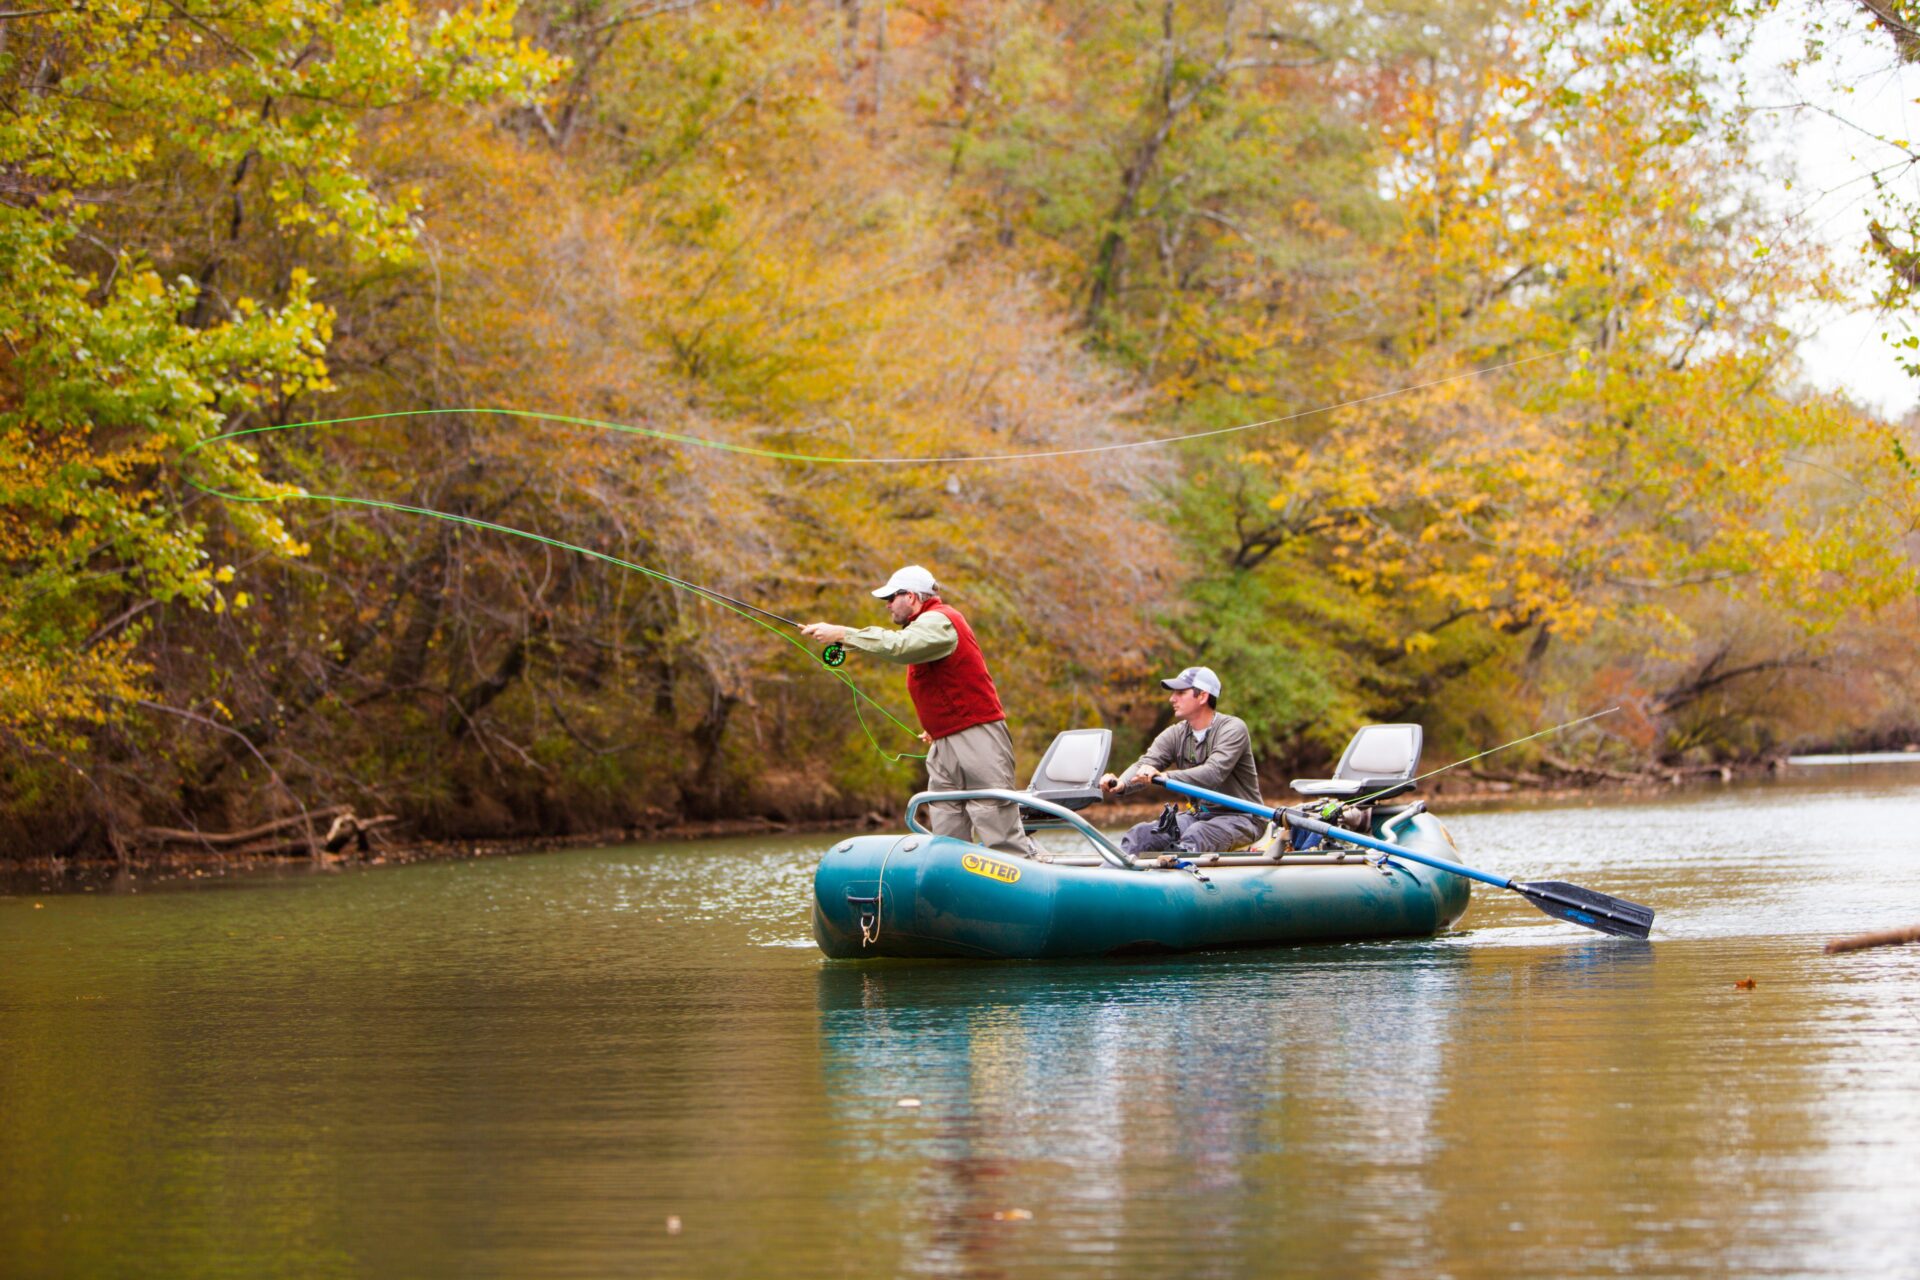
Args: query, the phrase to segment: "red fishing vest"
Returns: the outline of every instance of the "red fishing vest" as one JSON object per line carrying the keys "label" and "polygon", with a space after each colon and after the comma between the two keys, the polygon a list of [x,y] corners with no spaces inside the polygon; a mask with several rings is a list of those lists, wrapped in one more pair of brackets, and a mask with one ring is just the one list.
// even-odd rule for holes
{"label": "red fishing vest", "polygon": [[980,724],[1003,721],[1006,716],[976,637],[963,615],[935,597],[927,601],[914,617],[933,609],[948,618],[957,633],[958,645],[951,654],[931,662],[910,664],[907,668],[907,687],[924,730],[936,740]]}

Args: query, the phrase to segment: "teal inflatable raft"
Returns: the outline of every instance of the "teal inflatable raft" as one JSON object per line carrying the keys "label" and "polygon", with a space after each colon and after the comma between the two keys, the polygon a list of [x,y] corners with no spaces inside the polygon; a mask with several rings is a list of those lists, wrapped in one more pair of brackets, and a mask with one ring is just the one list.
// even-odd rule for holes
{"label": "teal inflatable raft", "polygon": [[[1108,730],[1074,730],[1055,739],[1027,791],[920,792],[907,805],[908,834],[846,839],[822,857],[814,882],[814,930],[821,949],[832,958],[901,957],[1044,958],[1183,951],[1318,941],[1430,936],[1459,920],[1469,904],[1469,882],[1455,873],[1392,856],[1391,847],[1446,861],[1456,856],[1451,838],[1420,802],[1387,807],[1378,803],[1410,788],[1420,749],[1419,726],[1368,726],[1351,743],[1333,780],[1296,781],[1294,790],[1318,800],[1364,801],[1344,811],[1356,834],[1372,838],[1367,849],[1326,841],[1310,851],[1197,856],[1172,867],[1128,856],[1076,812],[1101,796],[1096,786],[1111,744]],[[1019,802],[1030,829],[1069,828],[1085,839],[1087,851],[1027,859],[928,832],[917,817],[925,803],[992,797]]]}

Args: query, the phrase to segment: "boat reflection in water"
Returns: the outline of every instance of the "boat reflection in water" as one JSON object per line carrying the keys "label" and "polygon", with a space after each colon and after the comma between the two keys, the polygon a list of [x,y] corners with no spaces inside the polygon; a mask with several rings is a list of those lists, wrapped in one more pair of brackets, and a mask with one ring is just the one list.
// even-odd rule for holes
{"label": "boat reflection in water", "polygon": [[[1371,1205],[1399,1250],[1421,1236],[1442,1175],[1436,1113],[1450,1095],[1463,991],[1473,982],[1468,947],[1404,942],[1081,964],[979,966],[950,962],[822,966],[818,979],[826,1099],[858,1193],[893,1203],[902,1267],[1026,1270],[1042,1257],[1065,1261],[1091,1251],[1176,1262],[1186,1274],[1231,1273],[1281,1247],[1319,1252],[1330,1266],[1356,1247],[1319,1231],[1329,1198]],[[1028,1212],[1040,1228],[1010,1233]]]}

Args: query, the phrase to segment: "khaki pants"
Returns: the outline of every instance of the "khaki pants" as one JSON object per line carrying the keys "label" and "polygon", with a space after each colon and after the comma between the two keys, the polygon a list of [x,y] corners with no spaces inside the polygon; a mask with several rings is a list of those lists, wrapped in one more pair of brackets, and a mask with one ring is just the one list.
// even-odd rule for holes
{"label": "khaki pants", "polygon": [[[1013,748],[1005,721],[998,721],[971,727],[933,742],[926,760],[930,790],[1017,789]],[[976,800],[925,805],[928,826],[935,834],[970,841],[1018,856],[1034,856],[1034,846],[1022,829],[1018,806],[1010,801]]]}

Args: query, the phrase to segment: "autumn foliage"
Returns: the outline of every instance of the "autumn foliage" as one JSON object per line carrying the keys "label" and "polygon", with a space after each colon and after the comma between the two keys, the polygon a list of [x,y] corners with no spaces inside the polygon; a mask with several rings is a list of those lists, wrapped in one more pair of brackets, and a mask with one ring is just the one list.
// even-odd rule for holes
{"label": "autumn foliage", "polygon": [[[1747,136],[1703,87],[1711,68],[1665,21],[1482,5],[1380,13],[1281,4],[841,3],[269,0],[239,8],[186,0],[163,9],[89,2],[0,18],[0,749],[1,843],[13,855],[128,847],[148,824],[224,829],[334,801],[401,814],[419,835],[551,834],[691,816],[847,816],[894,807],[919,781],[914,740],[772,627],[563,543],[708,586],[789,617],[880,621],[866,589],[909,560],[932,566],[983,638],[1028,758],[1058,728],[1114,722],[1127,750],[1162,714],[1151,676],[1199,659],[1217,668],[1275,769],[1316,764],[1366,719],[1421,719],[1440,757],[1618,701],[1631,713],[1552,752],[1568,769],[1730,758],[1914,723],[1899,667],[1914,603],[1912,435],[1797,382],[1788,316],[1837,287],[1819,254],[1781,238],[1754,199]],[[898,674],[856,661],[846,674],[910,723]],[[521,539],[396,508],[425,508],[538,535]]]}

